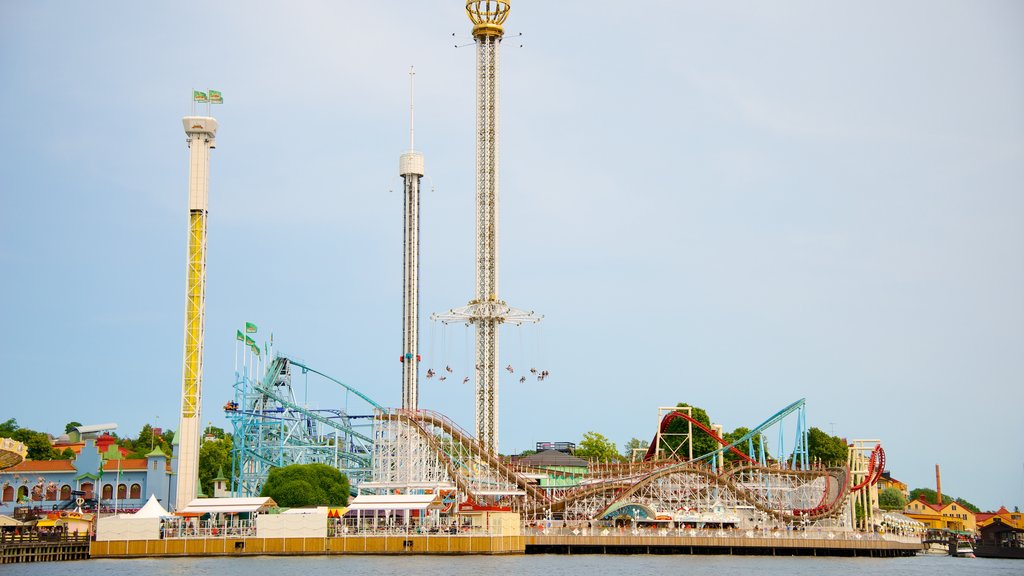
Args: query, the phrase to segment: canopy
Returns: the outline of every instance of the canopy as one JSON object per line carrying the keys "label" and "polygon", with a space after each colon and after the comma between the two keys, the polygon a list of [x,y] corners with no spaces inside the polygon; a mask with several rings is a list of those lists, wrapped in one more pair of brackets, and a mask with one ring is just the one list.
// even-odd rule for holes
{"label": "canopy", "polygon": [[193,516],[207,514],[230,513],[244,513],[263,512],[277,506],[276,502],[270,497],[257,497],[255,498],[205,498],[195,499],[184,508],[175,512],[176,515]]}
{"label": "canopy", "polygon": [[162,506],[153,494],[149,499],[145,505],[133,514],[124,516],[134,518],[157,518],[166,517],[170,515]]}
{"label": "canopy", "polygon": [[25,525],[25,523],[14,519],[8,516],[0,515],[0,527],[19,527]]}
{"label": "canopy", "polygon": [[348,513],[365,510],[424,510],[431,507],[440,507],[441,503],[440,496],[433,494],[398,494],[394,495],[361,495],[354,498],[349,502]]}

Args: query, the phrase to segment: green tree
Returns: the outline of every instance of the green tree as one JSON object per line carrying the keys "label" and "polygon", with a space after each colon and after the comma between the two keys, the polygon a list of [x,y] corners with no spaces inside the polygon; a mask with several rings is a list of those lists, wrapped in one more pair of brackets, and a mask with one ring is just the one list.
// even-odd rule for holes
{"label": "green tree", "polygon": [[74,421],[65,424],[64,434],[69,434],[77,427],[82,426],[82,423]]}
{"label": "green tree", "polygon": [[66,460],[71,460],[75,459],[76,455],[74,451],[70,448],[65,448],[60,454],[59,459]]}
{"label": "green tree", "polygon": [[209,425],[204,431],[204,436],[211,435],[218,439],[223,439],[225,436],[225,431],[221,428]]}
{"label": "green tree", "polygon": [[[759,459],[760,450],[762,439],[760,434],[752,436],[751,440],[753,447],[752,454],[750,448],[750,443],[745,441],[736,445],[736,449],[742,452],[755,460]],[[723,435],[723,439],[727,442],[731,444],[735,443],[749,433],[751,429],[744,427],[739,427],[734,430]],[[741,458],[730,450],[725,451],[725,458],[726,462],[733,463],[741,461]]]}
{"label": "green tree", "polygon": [[199,480],[204,493],[208,496],[213,496],[213,480],[222,471],[229,477],[232,473],[232,440],[228,438],[203,442],[200,447],[199,456]]}
{"label": "green tree", "polygon": [[[690,454],[685,444],[685,437],[680,435],[688,432],[691,424],[683,418],[677,418],[668,424],[661,441],[665,453],[675,453],[678,458],[686,459]],[[693,442],[693,457],[697,458],[717,450],[720,444],[705,432],[696,426],[692,426]],[[704,409],[684,403],[678,403],[676,407],[683,408],[690,407],[692,418],[710,429],[711,425],[710,417]]]}
{"label": "green tree", "polygon": [[575,455],[580,458],[594,460],[600,462],[610,462],[619,461],[621,457],[614,443],[600,433],[590,431],[584,434],[583,438],[576,448]]}
{"label": "green tree", "polygon": [[26,428],[20,427],[15,419],[12,418],[0,424],[0,437],[6,437],[25,444],[27,451],[27,458],[33,460],[51,460],[60,455],[52,448],[49,436],[43,432],[39,432]]}
{"label": "green tree", "polygon": [[815,427],[811,427],[808,431],[808,454],[811,461],[818,461],[825,465],[837,465],[847,463],[849,458],[848,447],[845,441],[838,437],[830,435]]}
{"label": "green tree", "polygon": [[893,487],[889,487],[879,493],[878,497],[879,507],[885,510],[903,510],[907,504],[907,500],[904,496],[901,491]]}
{"label": "green tree", "polygon": [[348,503],[349,485],[347,477],[335,468],[324,464],[296,464],[284,467],[272,468],[261,492],[261,496],[272,497],[281,507],[326,506],[344,506]]}
{"label": "green tree", "polygon": [[[915,488],[909,492],[910,500],[915,500],[923,496],[927,503],[938,504],[937,498],[938,496],[935,490],[928,488]],[[962,498],[957,498],[947,494],[943,494],[942,503],[944,505],[954,502],[974,513],[978,513],[980,509],[972,503]]]}
{"label": "green tree", "polygon": [[[631,462],[634,458],[634,451],[638,451],[637,460],[642,459],[649,447],[650,443],[647,441],[633,437],[624,445],[622,457],[626,460]],[[643,453],[639,453],[639,451],[643,451]]]}

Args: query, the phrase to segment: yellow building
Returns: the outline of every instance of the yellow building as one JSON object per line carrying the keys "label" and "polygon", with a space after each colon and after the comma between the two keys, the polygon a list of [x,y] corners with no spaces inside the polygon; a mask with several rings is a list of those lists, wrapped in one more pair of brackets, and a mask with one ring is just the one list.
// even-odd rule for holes
{"label": "yellow building", "polygon": [[977,528],[975,513],[955,502],[951,502],[943,506],[926,502],[923,497],[909,502],[904,512],[906,516],[924,523],[930,528],[943,529],[962,532],[975,532]]}
{"label": "yellow building", "polygon": [[1024,529],[1024,514],[1017,512],[1010,512],[1003,506],[998,511],[981,513],[976,514],[976,521],[978,529],[992,524],[998,517],[1003,524],[1019,529]]}
{"label": "yellow building", "polygon": [[889,472],[883,472],[877,483],[877,488],[879,492],[881,492],[888,488],[896,488],[905,498],[909,498],[909,492],[907,484],[904,483],[894,478],[892,478]]}

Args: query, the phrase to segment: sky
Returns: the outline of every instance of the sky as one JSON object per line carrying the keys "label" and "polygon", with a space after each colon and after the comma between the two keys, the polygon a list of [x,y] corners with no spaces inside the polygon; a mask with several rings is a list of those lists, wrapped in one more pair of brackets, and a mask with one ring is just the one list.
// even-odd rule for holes
{"label": "sky", "polygon": [[[915,487],[934,487],[934,467],[941,464],[944,491],[989,509],[1024,505],[1024,56],[1024,4],[1012,0],[651,2],[514,1],[506,29],[501,68],[501,298],[545,316],[540,327],[503,328],[501,358],[518,371],[503,378],[500,396],[500,450],[512,454],[542,441],[577,441],[590,430],[618,443],[654,436],[659,407],[685,402],[702,407],[726,429],[755,425],[797,399],[806,398],[808,424],[848,439],[881,439],[892,475]],[[176,429],[180,401],[187,224],[187,148],[180,118],[191,113],[191,89],[220,89],[226,103],[212,109],[221,124],[211,161],[203,420],[231,428],[220,408],[232,395],[235,331],[247,321],[257,323],[261,342],[273,332],[276,349],[353,386],[385,406],[400,405],[402,210],[398,157],[408,149],[409,66],[416,69],[416,146],[427,158],[422,202],[421,291],[423,369],[453,366],[448,382],[422,379],[419,403],[473,429],[472,385],[460,384],[471,365],[472,332],[430,324],[428,314],[464,304],[473,296],[474,48],[462,1],[0,2],[0,130],[0,219],[0,358],[5,369],[0,418],[57,434],[67,422],[117,422],[121,435],[134,435],[146,423]],[[335,385],[312,383],[306,395],[318,407],[338,406],[341,396]],[[528,366],[551,372],[544,382],[517,380]]]}

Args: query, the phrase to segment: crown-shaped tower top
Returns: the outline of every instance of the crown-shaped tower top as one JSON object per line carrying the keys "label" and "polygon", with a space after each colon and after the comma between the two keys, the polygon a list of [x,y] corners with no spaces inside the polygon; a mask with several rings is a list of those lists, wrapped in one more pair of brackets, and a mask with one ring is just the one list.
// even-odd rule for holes
{"label": "crown-shaped tower top", "polygon": [[467,14],[474,25],[472,33],[475,38],[486,36],[503,36],[503,24],[508,16],[510,8],[510,0],[467,0],[466,5]]}

